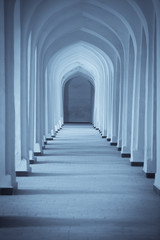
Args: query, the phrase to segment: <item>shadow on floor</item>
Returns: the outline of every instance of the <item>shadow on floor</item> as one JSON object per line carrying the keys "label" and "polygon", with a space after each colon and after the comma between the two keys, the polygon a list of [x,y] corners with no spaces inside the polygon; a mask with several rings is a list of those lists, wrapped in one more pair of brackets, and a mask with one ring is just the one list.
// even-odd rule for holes
{"label": "shadow on floor", "polygon": [[99,172],[89,172],[77,173],[79,172],[71,173],[54,173],[42,172],[30,173],[28,177],[65,177],[65,176],[70,177],[83,176],[81,177],[86,176],[103,176],[105,174],[106,176],[106,174],[110,176],[122,176],[127,173],[123,172],[117,172],[113,173],[112,171],[112,173],[105,171],[105,173]]}
{"label": "shadow on floor", "polygon": [[[129,218],[126,222],[124,219],[115,220],[110,218],[106,219],[89,219],[83,218],[79,219],[71,218],[49,218],[41,217],[13,216],[3,216],[5,217],[0,217],[0,228],[6,228],[23,227],[27,227],[32,226],[30,227],[43,226],[83,226],[87,227],[93,225],[107,225],[112,225],[123,226],[127,227],[128,226],[143,226],[147,227],[147,225],[146,225],[148,221],[141,223],[139,221],[129,220]],[[160,234],[160,230],[159,228],[159,232]]]}
{"label": "shadow on floor", "polygon": [[[84,165],[89,164],[98,165],[96,166],[104,165],[104,161],[100,160],[102,161],[97,161],[99,160],[96,161],[91,159],[91,160],[82,161],[78,161],[75,159],[76,160],[70,161],[66,161],[68,160],[64,161],[58,160],[59,161],[51,160],[39,160],[34,164],[67,164],[65,165],[70,164],[79,164],[77,165],[81,164]],[[115,165],[117,166],[122,164],[121,163],[115,162],[114,163],[113,161],[112,166],[116,166]],[[53,158],[53,155],[42,155],[47,158],[48,157],[52,156]],[[124,162],[127,164],[125,165],[130,165],[130,162],[128,161]],[[74,157],[76,158],[76,156]],[[126,160],[128,160],[127,158]]]}
{"label": "shadow on floor", "polygon": [[59,150],[52,149],[52,153],[48,153],[46,153],[47,151],[50,152],[47,150],[49,149],[45,150],[44,151],[43,155],[41,156],[69,156],[67,157],[72,156],[76,156],[74,157],[83,156],[102,156],[100,155],[104,156],[106,154],[107,157],[113,156],[117,155],[118,157],[119,155],[118,151],[116,155],[115,152],[98,151],[76,151],[78,150],[72,151],[68,151],[67,149],[66,153],[64,150],[63,152]]}
{"label": "shadow on floor", "polygon": [[100,194],[118,194],[118,192],[111,192],[95,191],[91,191],[85,190],[87,191],[83,190],[82,191],[80,190],[61,190],[45,189],[22,189],[24,190],[19,189],[16,191],[16,195],[35,195],[40,194],[38,195],[44,194],[49,195],[47,194],[52,195],[52,194],[54,195],[56,194],[61,195],[62,194],[67,195],[65,194],[70,195],[72,195],[79,194],[77,195],[81,194],[79,195],[85,194],[83,195],[90,194],[88,195],[93,194],[93,195]]}

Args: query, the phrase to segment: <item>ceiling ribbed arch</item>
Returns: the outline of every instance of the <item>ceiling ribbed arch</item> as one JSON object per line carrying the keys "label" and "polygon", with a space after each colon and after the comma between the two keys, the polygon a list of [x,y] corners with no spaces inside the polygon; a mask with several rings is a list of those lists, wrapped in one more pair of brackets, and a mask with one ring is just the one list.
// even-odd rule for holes
{"label": "ceiling ribbed arch", "polygon": [[[117,50],[114,46],[111,45],[111,42],[109,42],[105,39],[100,39],[99,36],[95,35],[94,34],[93,36],[94,32],[89,32],[91,33],[86,32],[86,29],[82,29],[84,30],[73,32],[75,33],[71,32],[66,35],[65,35],[65,44],[63,40],[64,38],[64,37],[62,37],[58,40],[54,42],[56,44],[51,45],[46,51],[45,50],[41,56],[41,59],[44,59],[44,65],[47,65],[48,61],[48,59],[52,57],[54,55],[52,51],[56,52],[58,50],[62,49],[62,48],[75,43],[81,41],[92,44],[92,45],[97,47],[97,48],[101,49],[101,51],[105,52],[103,48],[107,48],[107,54],[112,61],[113,62],[115,62],[115,60],[117,57],[117,55],[120,59],[120,56]],[[73,39],[70,39],[70,35],[74,36]],[[104,42],[106,43],[104,46]]]}
{"label": "ceiling ribbed arch", "polygon": [[[47,1],[40,1],[31,17],[29,21],[29,30],[33,32],[32,37],[32,48],[38,47],[38,56],[39,66],[41,66],[41,72],[45,69],[50,61],[53,61],[53,57],[60,49],[64,49],[68,46],[73,45],[78,42],[82,41],[97,47],[107,54],[114,66],[116,67],[117,57],[122,67],[124,64],[124,59],[126,43],[131,35],[136,55],[137,49],[137,44],[138,26],[140,22],[140,17],[135,17],[140,15],[137,9],[137,12],[130,2],[122,0],[118,1],[106,1],[88,0],[84,1],[80,0],[75,1],[53,1],[49,0]],[[70,61],[68,57],[68,62]]]}
{"label": "ceiling ribbed arch", "polygon": [[31,31],[32,33],[32,49],[37,49],[37,59],[39,71],[38,76],[43,80],[45,70],[46,68],[50,79],[54,80],[57,85],[62,86],[64,81],[66,80],[66,76],[70,76],[74,71],[74,73],[78,72],[82,73],[86,71],[89,77],[98,85],[99,81],[104,82],[109,78],[113,78],[117,65],[117,60],[120,67],[121,75],[123,74],[125,65],[125,58],[128,50],[126,47],[131,36],[134,48],[135,56],[137,56],[138,44],[142,27],[145,23],[145,17],[141,16],[141,12],[134,1],[118,0],[90,0],[82,1],[84,0],[56,1],[48,0],[46,1],[38,1],[37,7],[28,20],[28,36]]}
{"label": "ceiling ribbed arch", "polygon": [[[100,79],[102,80],[104,78],[105,80],[105,71],[109,66],[109,69],[113,71],[113,64],[110,58],[97,48],[95,50],[95,47],[91,45],[84,42],[80,42],[63,49],[51,59],[50,63],[50,67],[54,73],[51,74],[55,76],[58,71],[62,72],[62,76],[59,78],[64,80],[64,76],[66,73],[67,66],[68,64],[72,66],[71,70],[69,71],[72,71],[74,64],[75,64],[81,68],[85,68],[85,64],[90,63],[94,66],[90,69],[90,73],[92,73],[92,68],[95,67],[98,69],[98,73],[99,72],[104,76]],[[96,78],[92,76],[92,78],[94,78],[95,79]],[[100,66],[102,67],[100,69],[99,65]]]}
{"label": "ceiling ribbed arch", "polygon": [[[98,12],[97,6],[100,8],[101,5],[101,7],[100,12],[104,11],[104,5],[102,10],[102,3],[95,1],[86,1],[85,3],[85,7],[83,6],[84,2],[80,1],[81,2],[77,1],[75,2],[69,1],[69,3],[67,4],[63,2],[63,4],[62,4],[62,2],[62,0],[60,5],[57,6],[56,4],[56,11],[53,4],[53,15],[54,17],[54,12],[58,12],[57,8],[58,9],[62,11],[59,12],[59,16],[63,15],[63,11],[61,10],[64,9],[64,6],[68,6],[69,4],[73,6],[73,5],[76,6],[76,4],[80,4],[82,11],[86,11],[86,7],[88,4],[87,12],[90,11],[94,12],[92,11],[96,9],[97,14]],[[47,21],[44,21],[46,20],[42,18],[42,10],[41,8],[44,6],[46,6],[48,1],[47,0],[45,5],[42,1],[35,12],[34,16],[32,16],[30,23],[34,22],[33,26],[36,26],[36,19],[38,23],[38,25],[35,30],[34,28],[34,34],[36,29],[40,29],[41,23],[42,21],[42,24],[46,22],[47,23]],[[107,6],[107,7],[105,7],[106,13],[110,12],[111,13],[112,11],[112,15],[114,12],[114,18],[118,18],[119,23],[118,25],[119,27],[122,22],[124,23],[124,21],[126,25],[125,28],[127,25],[127,21],[121,20],[123,19],[122,17],[118,12],[114,11]],[[105,15],[105,18],[107,18],[108,14],[99,14],[97,17],[98,20],[99,16],[101,19],[103,15]],[[44,15],[46,7],[44,7],[43,10],[43,15]],[[114,22],[115,21],[111,21],[110,23],[112,26],[112,22]],[[97,5],[93,6],[93,3],[99,5]],[[94,9],[92,9],[91,8],[91,6],[94,7]],[[39,17],[42,20],[40,21],[39,22]],[[48,21],[48,26],[52,25],[51,24],[50,25]],[[117,24],[114,26],[110,28],[114,28]],[[48,17],[49,14],[45,15]],[[56,23],[58,20],[59,19],[56,19]],[[108,6],[109,2],[107,2],[107,4]],[[124,36],[124,32],[123,30],[123,34]],[[63,8],[62,7],[62,6],[63,5]],[[59,6],[59,8],[57,7]],[[41,11],[39,10],[41,9]],[[122,21],[119,21],[120,20]],[[129,30],[129,27],[128,28]]]}
{"label": "ceiling ribbed arch", "polygon": [[[108,42],[111,42],[119,52],[122,56],[123,58],[123,48],[122,43],[119,38],[115,35],[113,31],[106,26],[102,25],[98,23],[94,20],[92,20],[86,17],[83,17],[77,20],[74,19],[75,15],[72,15],[68,21],[67,21],[61,22],[61,24],[56,26],[57,27],[50,32],[47,32],[42,35],[42,38],[38,38],[40,39],[39,43],[41,47],[39,48],[47,48],[48,46],[49,45],[54,44],[54,41],[62,36],[65,37],[65,35],[71,32],[79,30],[81,31],[84,29],[88,29],[88,33],[92,31],[92,36],[94,32],[98,34],[101,39],[106,38],[108,39]],[[73,21],[73,25],[72,23]]]}
{"label": "ceiling ribbed arch", "polygon": [[72,73],[68,73],[64,76],[65,80],[63,83],[62,87],[62,91],[64,89],[65,85],[69,80],[80,76],[88,80],[94,87],[95,89],[95,85],[94,82],[89,73],[90,72],[88,72],[83,69],[79,69],[74,70]]}

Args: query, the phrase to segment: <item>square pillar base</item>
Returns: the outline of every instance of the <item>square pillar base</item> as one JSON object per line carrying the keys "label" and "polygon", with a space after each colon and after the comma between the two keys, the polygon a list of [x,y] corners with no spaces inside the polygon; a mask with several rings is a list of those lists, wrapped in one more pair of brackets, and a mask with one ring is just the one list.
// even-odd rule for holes
{"label": "square pillar base", "polygon": [[0,195],[13,195],[15,191],[16,190],[12,187],[3,187],[5,188],[0,188]]}
{"label": "square pillar base", "polygon": [[160,189],[158,188],[154,185],[153,184],[153,189],[160,197]]}
{"label": "square pillar base", "polygon": [[52,141],[53,139],[53,137],[48,137],[47,136],[46,141]]}
{"label": "square pillar base", "polygon": [[31,159],[29,160],[30,164],[35,164],[37,160],[36,161],[36,157],[35,159]]}
{"label": "square pillar base", "polygon": [[117,143],[115,142],[111,142],[110,145],[113,146],[117,146]]}
{"label": "square pillar base", "polygon": [[12,186],[1,186],[0,189],[0,195],[11,195],[15,194],[16,190],[17,190],[18,184],[16,181],[15,184]]}
{"label": "square pillar base", "polygon": [[29,176],[29,174],[31,171],[32,170],[30,166],[27,170],[17,170],[16,173],[16,177],[25,177]]}
{"label": "square pillar base", "polygon": [[142,167],[143,167],[144,163],[142,162],[134,162],[132,161],[130,162],[131,166]]}
{"label": "square pillar base", "polygon": [[131,158],[131,154],[129,153],[121,153],[121,157],[124,158]]}
{"label": "square pillar base", "polygon": [[145,172],[143,169],[143,172],[146,178],[149,178],[154,179],[155,177],[155,173]]}
{"label": "square pillar base", "polygon": [[155,177],[155,173],[146,173],[146,177],[149,178],[150,178],[154,179]]}
{"label": "square pillar base", "polygon": [[30,175],[29,174],[29,172],[27,171],[16,171],[16,177],[22,177]]}
{"label": "square pillar base", "polygon": [[40,152],[34,152],[34,156],[42,156],[42,153]]}

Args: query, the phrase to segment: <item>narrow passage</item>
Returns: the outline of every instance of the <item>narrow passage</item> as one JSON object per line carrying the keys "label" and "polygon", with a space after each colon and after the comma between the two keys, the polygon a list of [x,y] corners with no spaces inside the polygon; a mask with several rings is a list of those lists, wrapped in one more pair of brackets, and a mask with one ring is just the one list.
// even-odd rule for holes
{"label": "narrow passage", "polygon": [[131,167],[128,159],[122,159],[116,147],[112,146],[104,139],[102,139],[100,133],[94,129],[92,125],[82,124],[66,124],[53,140],[48,141],[43,152],[43,156],[37,157],[37,163],[32,166],[32,173],[27,177],[17,177],[18,187],[16,195],[0,197],[0,239],[5,240],[41,239],[46,240],[99,240],[104,239],[141,240],[160,239],[160,198],[153,190],[153,179],[146,179],[143,175],[141,167]]}

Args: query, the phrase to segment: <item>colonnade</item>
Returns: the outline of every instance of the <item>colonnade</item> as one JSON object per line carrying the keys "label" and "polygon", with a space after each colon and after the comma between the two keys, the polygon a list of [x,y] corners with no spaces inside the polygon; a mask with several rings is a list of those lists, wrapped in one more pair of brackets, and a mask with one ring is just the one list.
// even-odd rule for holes
{"label": "colonnade", "polygon": [[72,0],[66,1],[36,0],[32,1],[24,0],[0,0],[0,114],[0,133],[1,139],[0,150],[1,154],[0,163],[0,194],[12,194],[17,187],[16,176],[28,175],[31,170],[31,163],[36,162],[36,156],[41,155],[47,138],[52,138],[63,125],[63,89],[67,80],[78,74],[86,77],[94,84],[95,92],[93,119],[93,124],[110,143],[117,146],[117,150],[121,151],[121,156],[128,158],[132,166],[142,166],[146,177],[155,177],[154,187],[159,193],[160,189],[160,110],[159,106],[160,100],[160,51],[160,2],[156,0],[141,1],[137,0],[106,0]]}

